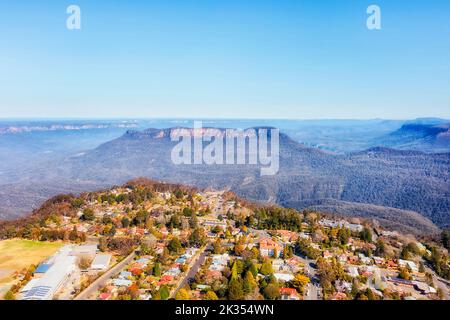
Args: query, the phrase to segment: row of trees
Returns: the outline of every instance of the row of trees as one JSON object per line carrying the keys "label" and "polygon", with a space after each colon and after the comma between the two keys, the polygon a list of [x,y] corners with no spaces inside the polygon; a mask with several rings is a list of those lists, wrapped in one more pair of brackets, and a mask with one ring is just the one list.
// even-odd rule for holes
{"label": "row of trees", "polygon": [[99,250],[103,252],[108,250],[117,252],[121,255],[127,255],[131,253],[140,243],[140,239],[137,237],[132,238],[128,237],[101,237],[99,240]]}
{"label": "row of trees", "polygon": [[284,229],[299,232],[297,231],[301,231],[301,225],[303,221],[303,215],[297,211],[293,209],[289,209],[276,207],[265,207],[256,209],[254,213],[254,217],[250,216],[247,220],[247,226],[255,226],[259,229],[270,230]]}

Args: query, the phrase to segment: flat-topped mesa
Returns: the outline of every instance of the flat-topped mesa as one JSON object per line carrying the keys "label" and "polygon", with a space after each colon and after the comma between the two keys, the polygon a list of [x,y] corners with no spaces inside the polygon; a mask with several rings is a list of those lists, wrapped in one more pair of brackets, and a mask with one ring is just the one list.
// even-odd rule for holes
{"label": "flat-topped mesa", "polygon": [[135,130],[128,130],[123,136],[136,137],[149,137],[159,139],[170,137],[177,135],[189,135],[193,136],[212,135],[222,137],[229,133],[233,132],[234,136],[244,135],[251,136],[255,134],[258,135],[260,132],[267,133],[270,138],[270,132],[274,130],[279,130],[274,127],[263,126],[265,127],[252,127],[243,129],[231,128],[203,127],[198,128],[186,127],[174,127],[161,129],[153,128],[149,128],[141,131]]}
{"label": "flat-topped mesa", "polygon": [[147,139],[171,142],[178,141],[181,137],[202,138],[206,141],[211,141],[211,137],[223,139],[225,145],[229,139],[252,140],[258,141],[262,139],[270,143],[275,135],[280,141],[293,142],[291,138],[284,133],[280,133],[278,129],[273,127],[262,126],[260,127],[252,127],[243,129],[229,128],[203,127],[196,128],[188,127],[174,127],[161,129],[153,128],[149,128],[141,131],[133,130],[129,130],[124,134],[122,138],[136,140],[143,140]]}
{"label": "flat-topped mesa", "polygon": [[432,125],[412,123],[410,124],[405,124],[398,130],[392,133],[392,135],[398,135],[408,133],[412,133],[419,134],[425,137],[426,136],[432,136],[434,137],[439,135],[440,134],[444,133],[444,134],[449,132],[450,130],[450,124],[444,124]]}

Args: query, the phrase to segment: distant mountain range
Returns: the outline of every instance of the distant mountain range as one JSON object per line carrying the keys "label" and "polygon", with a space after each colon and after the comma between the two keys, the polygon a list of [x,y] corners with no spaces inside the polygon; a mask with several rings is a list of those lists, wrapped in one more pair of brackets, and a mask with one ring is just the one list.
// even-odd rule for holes
{"label": "distant mountain range", "polygon": [[409,123],[404,125],[399,129],[388,135],[383,139],[377,141],[378,144],[398,149],[407,150],[417,150],[431,153],[444,152],[449,152],[450,146],[450,123],[435,124]]}
{"label": "distant mountain range", "polygon": [[43,164],[38,167],[20,172],[13,183],[2,185],[0,189],[0,209],[4,218],[23,213],[43,202],[45,198],[60,193],[88,191],[123,183],[137,177],[147,177],[166,181],[193,185],[201,188],[212,187],[219,189],[229,189],[248,199],[276,203],[302,209],[310,207],[319,207],[329,212],[354,216],[373,215],[385,224],[391,222],[393,226],[420,232],[434,233],[438,230],[434,224],[440,227],[449,226],[450,198],[450,182],[449,177],[450,153],[428,154],[416,151],[404,151],[380,147],[344,155],[332,154],[300,144],[284,134],[280,134],[280,169],[278,175],[261,177],[258,165],[176,165],[172,163],[170,155],[175,143],[170,140],[170,133],[174,128],[164,129],[149,129],[142,131],[127,131],[123,136],[103,144],[92,150],[56,161]]}

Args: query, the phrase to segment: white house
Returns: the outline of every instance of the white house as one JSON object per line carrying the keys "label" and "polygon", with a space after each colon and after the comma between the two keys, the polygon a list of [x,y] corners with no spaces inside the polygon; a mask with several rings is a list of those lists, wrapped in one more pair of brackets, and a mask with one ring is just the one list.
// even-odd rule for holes
{"label": "white house", "polygon": [[120,287],[123,286],[123,287],[127,287],[131,285],[132,283],[132,281],[131,280],[121,279],[114,279],[113,281],[113,285]]}
{"label": "white house", "polygon": [[294,275],[293,274],[283,273],[274,273],[274,277],[279,281],[280,280],[287,282],[292,280],[294,279]]}
{"label": "white house", "polygon": [[359,275],[358,268],[355,266],[349,266],[347,269],[348,274],[352,277],[355,278],[353,277],[358,277]]}

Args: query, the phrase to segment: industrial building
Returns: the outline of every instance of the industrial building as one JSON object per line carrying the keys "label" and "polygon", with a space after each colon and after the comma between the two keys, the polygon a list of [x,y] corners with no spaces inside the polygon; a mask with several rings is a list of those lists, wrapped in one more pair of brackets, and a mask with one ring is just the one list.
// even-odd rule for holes
{"label": "industrial building", "polygon": [[52,300],[55,294],[62,286],[65,283],[76,267],[76,257],[70,255],[72,248],[71,246],[65,246],[58,251],[46,264],[46,267],[42,269],[43,273],[42,277],[30,281],[22,290],[23,295],[21,300]]}
{"label": "industrial building", "polygon": [[97,254],[91,264],[91,269],[94,270],[104,270],[108,269],[111,259],[111,254]]}

